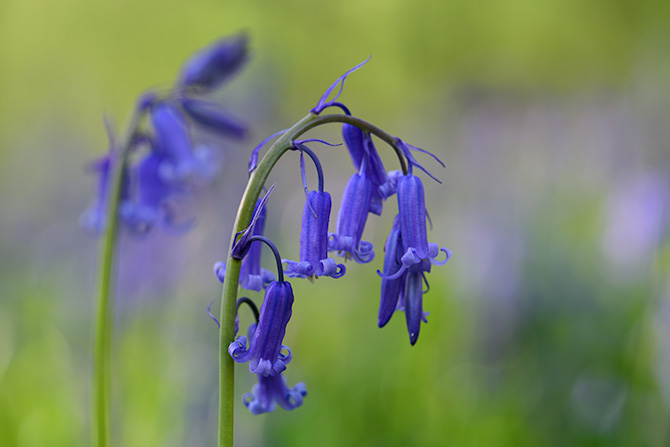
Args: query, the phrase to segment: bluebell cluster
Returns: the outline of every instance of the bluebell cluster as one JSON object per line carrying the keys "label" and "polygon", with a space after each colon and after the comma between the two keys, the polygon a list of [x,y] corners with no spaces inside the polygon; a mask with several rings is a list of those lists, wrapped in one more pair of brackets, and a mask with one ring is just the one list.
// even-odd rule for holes
{"label": "bluebell cluster", "polygon": [[243,67],[248,57],[247,38],[244,34],[223,39],[193,55],[183,66],[174,87],[166,92],[146,92],[137,101],[136,112],[142,125],[133,130],[126,147],[121,147],[108,125],[109,153],[91,164],[90,168],[98,177],[98,194],[81,217],[82,226],[95,233],[103,231],[106,220],[106,210],[112,167],[121,162],[123,168],[119,214],[120,221],[134,233],[145,233],[156,226],[174,230],[189,229],[191,221],[180,215],[180,203],[188,199],[196,187],[213,179],[219,171],[215,149],[196,140],[192,135],[194,128],[207,131],[217,136],[239,139],[245,137],[247,130],[245,125],[225,111],[218,103],[207,98]]}
{"label": "bluebell cluster", "polygon": [[[377,272],[381,278],[381,296],[378,321],[379,327],[383,327],[396,311],[404,311],[411,345],[416,343],[422,321],[427,322],[422,302],[426,277],[432,266],[446,264],[452,252],[428,241],[423,183],[415,174],[416,168],[437,180],[415,160],[412,151],[426,152],[397,139],[394,143],[408,170],[387,172],[377,151],[369,131],[347,123],[342,125],[342,135],[355,171],[345,186],[334,234],[328,232],[332,200],[330,194],[324,190],[324,177],[321,163],[306,143],[313,140],[293,141],[293,149],[300,152],[301,170],[306,196],[302,217],[298,262],[282,258],[283,270],[279,262],[278,279],[260,267],[260,251],[255,251],[253,242],[262,240],[272,246],[278,259],[278,251],[263,235],[266,212],[264,208],[273,188],[258,202],[249,227],[235,238],[231,256],[241,261],[240,287],[256,290],[266,289],[257,324],[252,324],[246,336],[240,336],[230,344],[228,352],[236,362],[249,363],[249,370],[258,376],[259,381],[251,393],[244,396],[243,402],[253,414],[272,411],[277,404],[289,410],[300,406],[307,392],[303,383],[288,388],[282,375],[292,358],[291,349],[282,343],[292,312],[293,290],[283,276],[312,279],[320,276],[343,277],[346,271],[344,264],[338,264],[328,253],[361,263],[371,262],[375,256],[373,243],[361,240],[369,213],[381,215],[385,200],[397,195],[398,212],[386,242],[383,270]],[[328,107],[337,107],[350,116],[350,110],[338,101],[346,76],[363,66],[364,62],[347,72],[330,86],[311,113],[318,115]],[[319,180],[317,190],[309,190],[305,178],[304,154],[313,160]],[[271,139],[286,131],[281,131],[261,143],[253,152],[249,164],[250,172],[256,168],[260,147]],[[218,279],[224,281],[225,265],[217,262],[215,269]],[[339,85],[339,92],[329,101],[330,95]],[[438,260],[439,252],[445,252],[445,259]]]}

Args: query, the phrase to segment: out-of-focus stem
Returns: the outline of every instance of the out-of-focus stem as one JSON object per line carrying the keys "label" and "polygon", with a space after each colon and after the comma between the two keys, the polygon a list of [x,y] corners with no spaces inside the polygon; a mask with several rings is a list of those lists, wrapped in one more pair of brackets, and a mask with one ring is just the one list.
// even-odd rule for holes
{"label": "out-of-focus stem", "polygon": [[97,276],[98,294],[94,352],[92,446],[106,447],[110,444],[111,380],[111,347],[113,316],[113,283],[112,279],[114,275],[118,220],[118,211],[122,192],[123,178],[132,141],[140,122],[142,115],[142,111],[136,109],[133,113],[126,131],[118,147],[112,149],[110,155],[106,210],[105,219],[105,232],[100,245]]}

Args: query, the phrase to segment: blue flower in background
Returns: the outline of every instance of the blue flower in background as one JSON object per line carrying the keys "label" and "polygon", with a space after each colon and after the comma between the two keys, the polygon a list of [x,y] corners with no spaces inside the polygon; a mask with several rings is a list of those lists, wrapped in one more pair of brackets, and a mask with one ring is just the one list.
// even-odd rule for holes
{"label": "blue flower in background", "polygon": [[239,71],[248,59],[248,37],[244,34],[222,39],[194,54],[183,66],[179,76],[178,87],[182,89],[194,89],[200,92],[208,92],[215,89]]}
{"label": "blue flower in background", "polygon": [[210,180],[217,172],[216,168],[211,162],[211,155],[209,150],[203,146],[194,147],[190,138],[188,126],[181,112],[174,106],[166,102],[162,102],[151,108],[150,116],[155,136],[155,143],[157,150],[163,154],[163,162],[160,167],[160,173],[165,180],[172,182],[184,182],[190,180]]}
{"label": "blue flower in background", "polygon": [[248,131],[247,126],[231,116],[217,103],[210,101],[188,97],[180,97],[179,102],[180,106],[187,116],[198,125],[207,130],[215,132],[220,135],[238,139],[242,139],[246,136]]}
{"label": "blue flower in background", "polygon": [[132,176],[135,183],[132,200],[127,200],[120,206],[120,214],[124,223],[136,233],[143,233],[149,231],[154,225],[160,225],[167,229],[180,230],[187,230],[193,225],[192,220],[179,224],[177,220],[177,213],[175,207],[175,200],[177,196],[185,197],[186,192],[177,185],[165,181],[160,174],[160,168],[165,156],[156,151],[150,151],[133,171]]}
{"label": "blue flower in background", "polygon": [[280,374],[273,376],[265,376],[258,374],[258,383],[254,385],[251,393],[246,393],[242,399],[244,404],[252,414],[256,415],[274,411],[277,403],[282,408],[286,410],[291,410],[302,405],[304,396],[308,395],[305,385],[301,382],[297,384],[292,388],[287,387],[284,377]]}
{"label": "blue flower in background", "polygon": [[[241,336],[229,345],[228,352],[235,361],[241,363],[249,362],[250,372],[264,376],[277,375],[286,369],[286,365],[292,360],[292,354],[289,347],[282,344],[288,322],[292,314],[293,292],[289,282],[272,282],[266,289],[263,303],[261,307],[258,325],[254,328],[250,328],[249,335],[251,340],[247,349],[247,337]],[[289,354],[283,354],[281,350],[286,350]]]}
{"label": "blue flower in background", "polygon": [[285,272],[289,277],[310,278],[324,276],[329,276],[336,278],[343,276],[346,270],[344,265],[336,263],[334,259],[327,257],[328,247],[328,227],[331,208],[331,197],[329,193],[324,191],[311,191],[307,196],[303,212],[299,254],[301,261],[281,260],[286,263]]}

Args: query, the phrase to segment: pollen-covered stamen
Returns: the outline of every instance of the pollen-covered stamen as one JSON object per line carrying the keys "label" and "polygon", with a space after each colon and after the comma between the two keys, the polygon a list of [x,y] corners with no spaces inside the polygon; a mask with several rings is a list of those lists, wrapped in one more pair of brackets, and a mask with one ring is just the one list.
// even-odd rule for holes
{"label": "pollen-covered stamen", "polygon": [[[348,75],[356,71],[368,62],[371,56],[364,61],[355,66],[346,72],[335,81],[325,92],[320,99],[315,108],[311,109],[311,113],[318,115],[326,108],[330,106],[330,105],[334,105],[341,94],[343,89],[344,83]],[[339,84],[340,88],[337,94],[328,102],[328,98],[332,92]]]}

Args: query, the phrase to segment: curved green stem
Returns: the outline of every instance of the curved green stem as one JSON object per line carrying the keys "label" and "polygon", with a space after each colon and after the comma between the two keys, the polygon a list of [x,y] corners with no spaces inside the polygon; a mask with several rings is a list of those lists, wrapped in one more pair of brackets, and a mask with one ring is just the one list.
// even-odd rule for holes
{"label": "curved green stem", "polygon": [[112,337],[113,301],[112,281],[116,248],[118,220],[118,211],[130,145],[138,127],[143,113],[136,110],[133,114],[126,132],[118,148],[118,153],[110,152],[109,171],[106,210],[105,234],[101,242],[98,263],[98,295],[94,355],[93,406],[94,415],[92,419],[92,445],[102,447],[110,445],[110,414],[111,374],[111,341]]}
{"label": "curved green stem", "polygon": [[407,174],[407,167],[404,156],[396,138],[370,123],[355,117],[337,114],[320,116],[310,113],[299,121],[287,131],[272,145],[250,177],[240,203],[233,229],[226,264],[226,272],[223,285],[219,340],[219,418],[218,441],[219,447],[233,447],[234,397],[234,361],[228,354],[228,346],[234,340],[237,295],[241,261],[233,259],[231,255],[235,235],[247,228],[251,220],[256,203],[271,171],[282,155],[292,148],[292,142],[301,135],[311,129],[323,124],[337,122],[351,124],[375,135],[390,145],[397,154],[403,173]]}

